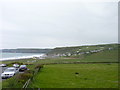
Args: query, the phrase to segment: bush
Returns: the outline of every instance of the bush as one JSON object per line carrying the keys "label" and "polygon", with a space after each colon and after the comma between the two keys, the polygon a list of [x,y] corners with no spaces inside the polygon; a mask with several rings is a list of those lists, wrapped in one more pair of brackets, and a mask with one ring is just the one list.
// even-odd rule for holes
{"label": "bush", "polygon": [[17,78],[19,83],[20,82],[23,84],[30,78],[34,75],[30,73],[21,73],[23,74],[19,74]]}
{"label": "bush", "polygon": [[12,64],[17,64],[22,65],[24,64],[20,62],[13,62],[6,65],[10,67],[14,65]]}
{"label": "bush", "polygon": [[23,63],[21,62],[14,62],[10,64],[16,64],[23,65]]}
{"label": "bush", "polygon": [[35,69],[39,69],[43,68],[43,64],[39,64],[35,66]]}
{"label": "bush", "polygon": [[33,65],[35,64],[29,63],[25,63],[25,65]]}
{"label": "bush", "polygon": [[29,73],[33,74],[34,72],[34,70],[27,70],[23,73]]}

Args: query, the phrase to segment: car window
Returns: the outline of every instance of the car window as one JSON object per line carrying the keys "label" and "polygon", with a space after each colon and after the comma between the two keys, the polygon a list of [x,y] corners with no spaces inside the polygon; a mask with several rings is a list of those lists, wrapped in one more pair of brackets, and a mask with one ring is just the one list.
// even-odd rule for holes
{"label": "car window", "polygon": [[7,69],[3,72],[10,72],[15,71],[15,69]]}
{"label": "car window", "polygon": [[26,65],[22,65],[19,67],[26,67]]}

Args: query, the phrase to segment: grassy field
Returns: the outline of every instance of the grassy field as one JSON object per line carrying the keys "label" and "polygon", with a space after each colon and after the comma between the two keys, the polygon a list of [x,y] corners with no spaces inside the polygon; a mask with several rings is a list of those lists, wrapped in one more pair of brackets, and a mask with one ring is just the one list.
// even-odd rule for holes
{"label": "grassy field", "polygon": [[118,62],[118,50],[106,50],[108,51],[104,51],[97,53],[89,55],[88,55],[82,60],[89,62]]}
{"label": "grassy field", "polygon": [[[30,89],[31,87],[34,88],[117,88],[118,86],[118,70],[117,72],[118,65],[116,64],[59,64],[57,65],[45,65],[45,67],[36,75],[34,81],[29,85]],[[79,73],[80,74],[75,74],[75,73]]]}

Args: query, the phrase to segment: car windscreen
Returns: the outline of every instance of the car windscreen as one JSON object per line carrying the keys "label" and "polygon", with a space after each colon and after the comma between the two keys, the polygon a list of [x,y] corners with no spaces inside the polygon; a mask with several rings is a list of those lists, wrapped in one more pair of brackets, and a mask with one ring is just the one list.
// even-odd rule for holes
{"label": "car windscreen", "polygon": [[21,65],[23,66],[19,66],[21,67],[19,68],[26,67],[26,65]]}
{"label": "car windscreen", "polygon": [[7,69],[3,72],[11,72],[15,71],[15,69]]}

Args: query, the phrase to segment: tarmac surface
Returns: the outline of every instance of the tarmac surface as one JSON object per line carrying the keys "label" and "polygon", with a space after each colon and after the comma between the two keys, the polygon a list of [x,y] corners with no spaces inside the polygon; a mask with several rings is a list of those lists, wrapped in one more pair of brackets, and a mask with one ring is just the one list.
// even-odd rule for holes
{"label": "tarmac surface", "polygon": [[0,67],[0,82],[6,79],[2,79],[1,76],[2,72],[9,67]]}
{"label": "tarmac surface", "polygon": [[[0,67],[0,82],[4,80],[5,80],[7,79],[3,79],[2,80],[1,75],[4,71],[6,69],[10,67]],[[21,73],[25,73],[23,72],[18,72]]]}

